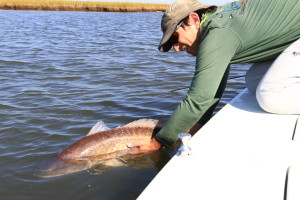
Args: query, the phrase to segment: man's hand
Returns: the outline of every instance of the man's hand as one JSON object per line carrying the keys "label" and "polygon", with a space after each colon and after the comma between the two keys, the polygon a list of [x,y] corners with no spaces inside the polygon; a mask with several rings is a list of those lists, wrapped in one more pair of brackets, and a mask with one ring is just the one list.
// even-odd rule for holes
{"label": "man's hand", "polygon": [[153,138],[148,143],[140,142],[131,143],[127,144],[127,147],[132,148],[136,148],[138,149],[130,153],[133,154],[137,154],[149,152],[159,149],[163,146]]}

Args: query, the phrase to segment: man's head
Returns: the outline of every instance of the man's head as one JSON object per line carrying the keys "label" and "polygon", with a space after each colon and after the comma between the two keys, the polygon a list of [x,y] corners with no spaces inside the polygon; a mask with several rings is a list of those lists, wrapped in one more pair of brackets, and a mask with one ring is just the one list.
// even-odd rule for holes
{"label": "man's head", "polygon": [[202,10],[204,11],[211,8],[217,6],[212,6],[210,7],[204,6],[196,0],[177,0],[166,10],[162,18],[161,27],[163,32],[163,36],[159,45],[158,49],[163,52],[168,52],[173,45],[174,51],[180,51],[178,50],[185,51],[193,55],[197,55],[197,51],[200,41],[200,23],[201,19],[197,13]]}

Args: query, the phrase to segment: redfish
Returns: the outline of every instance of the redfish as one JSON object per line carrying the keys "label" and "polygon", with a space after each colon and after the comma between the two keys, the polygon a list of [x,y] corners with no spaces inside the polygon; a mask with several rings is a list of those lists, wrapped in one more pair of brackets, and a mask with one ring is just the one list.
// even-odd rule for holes
{"label": "redfish", "polygon": [[88,169],[97,164],[103,162],[107,165],[115,165],[117,162],[106,162],[109,160],[121,158],[129,153],[134,149],[126,147],[128,143],[138,142],[149,143],[151,139],[162,127],[158,120],[150,119],[140,119],[124,126],[108,129],[103,122],[98,122],[85,137],[84,137],[67,147],[55,156],[43,164],[36,174],[37,175],[44,178],[58,176],[82,170]]}

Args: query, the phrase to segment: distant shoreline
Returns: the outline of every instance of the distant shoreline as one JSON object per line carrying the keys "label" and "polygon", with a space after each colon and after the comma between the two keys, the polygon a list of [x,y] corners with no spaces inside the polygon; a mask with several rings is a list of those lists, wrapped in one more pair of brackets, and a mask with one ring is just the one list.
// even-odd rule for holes
{"label": "distant shoreline", "polygon": [[0,0],[0,9],[5,10],[25,10],[48,11],[70,11],[105,12],[164,12],[169,5],[170,4],[159,4],[141,3],[119,2],[105,2],[81,1],[47,0],[26,0],[26,2],[19,0]]}

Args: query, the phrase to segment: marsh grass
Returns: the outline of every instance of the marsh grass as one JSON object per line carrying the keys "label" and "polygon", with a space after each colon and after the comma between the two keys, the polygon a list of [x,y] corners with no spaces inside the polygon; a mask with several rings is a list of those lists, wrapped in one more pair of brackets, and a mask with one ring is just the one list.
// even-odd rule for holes
{"label": "marsh grass", "polygon": [[120,2],[107,2],[85,1],[49,0],[0,0],[0,9],[11,10],[45,10],[68,11],[96,11],[119,12],[151,12],[164,11],[170,4],[158,4],[142,3]]}

